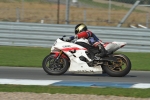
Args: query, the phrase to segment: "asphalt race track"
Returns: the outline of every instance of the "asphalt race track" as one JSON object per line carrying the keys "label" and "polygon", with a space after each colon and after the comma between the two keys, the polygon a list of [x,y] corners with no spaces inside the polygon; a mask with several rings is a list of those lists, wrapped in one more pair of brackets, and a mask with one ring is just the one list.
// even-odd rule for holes
{"label": "asphalt race track", "polygon": [[[73,73],[67,72],[63,75],[50,75],[46,74],[42,68],[21,67],[2,67],[1,65],[0,70],[0,84],[12,84],[7,82],[19,80],[25,80],[23,82],[27,81],[27,83],[31,83],[34,82],[37,83],[42,81],[45,85],[49,85],[64,86],[98,86],[105,87],[109,86],[109,87],[113,86],[118,87],[129,88],[136,84],[137,85],[138,83],[138,87],[135,88],[150,88],[150,71],[130,71],[130,73],[124,77],[111,77],[106,74],[100,74],[82,73]],[[51,83],[45,84],[47,82],[52,82]],[[28,80],[32,81],[32,82],[28,82],[30,81]],[[31,84],[32,85],[36,85],[35,84]],[[38,84],[37,85],[40,85],[40,84],[41,83]],[[28,84],[26,85],[30,85],[30,84]],[[14,84],[16,83],[12,83]]]}

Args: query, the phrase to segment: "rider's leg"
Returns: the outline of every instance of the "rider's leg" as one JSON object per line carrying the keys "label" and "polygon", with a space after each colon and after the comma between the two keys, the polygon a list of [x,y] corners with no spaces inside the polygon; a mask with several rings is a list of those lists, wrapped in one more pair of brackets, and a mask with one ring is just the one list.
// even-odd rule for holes
{"label": "rider's leg", "polygon": [[98,47],[100,51],[100,54],[97,56],[104,57],[105,56],[107,52],[102,44],[98,44]]}
{"label": "rider's leg", "polygon": [[100,54],[96,55],[97,56],[101,57],[105,56],[107,52],[103,46],[100,42],[101,41],[96,42],[93,37],[90,37],[89,40],[89,42],[92,46],[97,47],[99,48]]}
{"label": "rider's leg", "polygon": [[104,57],[107,53],[107,52],[104,47],[100,42],[95,42],[93,46],[100,48],[99,49],[99,54],[96,54],[97,57]]}

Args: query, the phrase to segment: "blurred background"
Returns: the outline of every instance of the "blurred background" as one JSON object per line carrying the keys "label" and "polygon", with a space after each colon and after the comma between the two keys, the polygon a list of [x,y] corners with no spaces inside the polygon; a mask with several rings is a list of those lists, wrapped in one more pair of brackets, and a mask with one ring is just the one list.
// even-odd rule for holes
{"label": "blurred background", "polygon": [[[116,27],[121,21],[124,17],[134,5],[137,1],[138,0],[0,0],[0,21],[3,22],[23,22],[36,23],[57,24],[77,24],[82,22],[88,25],[99,26],[109,26]],[[122,27],[140,27],[141,24],[141,26],[149,28],[150,26],[150,0],[141,0],[140,2],[131,13],[127,19],[122,23]]]}

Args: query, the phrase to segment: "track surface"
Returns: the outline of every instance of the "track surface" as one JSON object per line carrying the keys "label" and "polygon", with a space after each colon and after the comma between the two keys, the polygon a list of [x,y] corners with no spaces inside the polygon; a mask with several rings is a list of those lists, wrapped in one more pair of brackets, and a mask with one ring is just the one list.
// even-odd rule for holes
{"label": "track surface", "polygon": [[85,74],[73,73],[67,72],[66,74],[62,75],[50,75],[46,74],[42,68],[35,68],[19,67],[0,67],[0,79],[23,79],[40,80],[56,80],[73,81],[80,81],[97,82],[115,82],[132,83],[150,83],[150,71],[130,71],[130,72],[127,76],[123,77],[111,77],[106,74],[89,74],[83,73]]}

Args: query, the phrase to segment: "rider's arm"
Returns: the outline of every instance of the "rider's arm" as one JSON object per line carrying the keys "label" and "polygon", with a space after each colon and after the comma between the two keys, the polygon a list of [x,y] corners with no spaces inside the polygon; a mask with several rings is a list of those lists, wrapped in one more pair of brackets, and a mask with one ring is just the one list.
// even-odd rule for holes
{"label": "rider's arm", "polygon": [[90,31],[84,31],[82,32],[81,32],[76,35],[78,39],[79,38],[88,38],[92,36],[92,32]]}
{"label": "rider's arm", "polygon": [[80,39],[81,38],[87,38],[91,36],[92,34],[92,32],[88,31],[85,31],[81,32],[75,35],[76,36],[72,36],[71,35],[70,40],[72,40],[76,38]]}
{"label": "rider's arm", "polygon": [[105,44],[101,41],[103,40],[100,40],[93,32],[92,35],[93,39],[94,37],[95,42],[97,42],[103,44]]}

